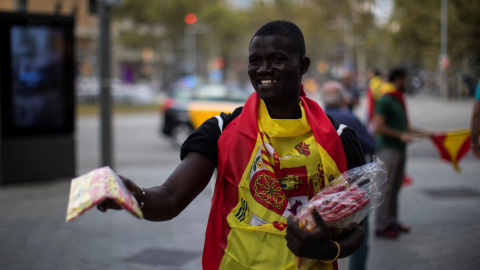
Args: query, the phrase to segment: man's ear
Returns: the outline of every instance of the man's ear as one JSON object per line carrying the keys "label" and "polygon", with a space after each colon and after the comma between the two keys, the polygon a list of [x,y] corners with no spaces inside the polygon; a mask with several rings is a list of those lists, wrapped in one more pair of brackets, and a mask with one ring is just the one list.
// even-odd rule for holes
{"label": "man's ear", "polygon": [[308,57],[304,56],[303,58],[302,56],[301,63],[301,73],[302,75],[306,73],[308,71],[310,64],[310,59]]}

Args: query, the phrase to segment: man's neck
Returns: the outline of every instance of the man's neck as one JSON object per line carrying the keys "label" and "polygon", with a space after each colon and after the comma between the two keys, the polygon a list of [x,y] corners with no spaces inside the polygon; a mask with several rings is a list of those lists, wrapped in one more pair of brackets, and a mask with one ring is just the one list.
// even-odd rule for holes
{"label": "man's neck", "polygon": [[288,102],[291,104],[273,104],[265,102],[266,107],[269,114],[272,119],[297,119],[302,117],[301,107],[300,109],[299,101],[295,102],[297,103]]}

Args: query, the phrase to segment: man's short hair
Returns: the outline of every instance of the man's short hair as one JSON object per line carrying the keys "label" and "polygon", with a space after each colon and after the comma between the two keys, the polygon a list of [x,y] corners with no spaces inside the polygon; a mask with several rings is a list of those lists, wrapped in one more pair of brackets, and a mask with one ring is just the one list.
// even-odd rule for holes
{"label": "man's short hair", "polygon": [[292,43],[298,50],[301,56],[305,56],[306,52],[304,37],[302,32],[298,26],[291,22],[287,21],[279,20],[275,20],[277,21],[272,21],[267,23],[260,28],[254,35],[252,39],[258,36],[275,36],[284,37],[292,41]]}
{"label": "man's short hair", "polygon": [[321,94],[323,102],[326,107],[340,107],[344,105],[345,98],[344,94],[345,88],[342,84],[336,81],[327,81],[322,85]]}
{"label": "man's short hair", "polygon": [[369,67],[369,72],[370,72],[375,76],[381,76],[381,73],[379,69],[375,67],[371,67],[370,69]]}
{"label": "man's short hair", "polygon": [[389,82],[393,82],[398,78],[405,78],[407,74],[407,70],[403,68],[394,68],[390,73],[388,78]]}

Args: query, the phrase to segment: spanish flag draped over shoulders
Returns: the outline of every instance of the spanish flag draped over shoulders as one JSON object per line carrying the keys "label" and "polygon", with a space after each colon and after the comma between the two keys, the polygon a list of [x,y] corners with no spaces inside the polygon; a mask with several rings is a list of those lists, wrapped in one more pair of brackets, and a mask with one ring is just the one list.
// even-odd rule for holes
{"label": "spanish flag draped over shoulders", "polygon": [[[290,137],[282,128],[283,122],[270,119],[263,103],[255,91],[248,99],[241,114],[226,127],[218,142],[218,172],[206,234],[203,258],[203,269],[296,269],[295,257],[287,247],[285,241],[287,218],[332,179],[347,170],[346,158],[340,138],[327,116],[316,102],[306,97],[302,87],[300,101],[303,117],[293,124],[299,126],[298,141],[293,143],[289,152],[274,142],[291,142]],[[336,262],[328,264],[313,260],[305,269],[337,269]]]}

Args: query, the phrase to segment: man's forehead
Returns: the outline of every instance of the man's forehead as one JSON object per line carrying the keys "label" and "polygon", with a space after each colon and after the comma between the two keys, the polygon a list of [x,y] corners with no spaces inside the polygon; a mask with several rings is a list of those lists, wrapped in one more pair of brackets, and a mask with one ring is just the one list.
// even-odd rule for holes
{"label": "man's forehead", "polygon": [[252,49],[261,48],[268,48],[274,50],[276,49],[281,50],[291,50],[292,52],[296,52],[295,45],[293,41],[289,38],[281,36],[271,35],[267,35],[269,36],[255,36],[250,43],[249,50],[251,53]]}

